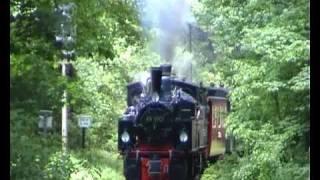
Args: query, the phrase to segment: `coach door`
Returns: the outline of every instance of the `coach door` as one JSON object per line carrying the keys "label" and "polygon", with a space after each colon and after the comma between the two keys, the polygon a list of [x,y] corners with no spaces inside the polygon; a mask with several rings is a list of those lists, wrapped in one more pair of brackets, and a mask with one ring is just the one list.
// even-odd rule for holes
{"label": "coach door", "polygon": [[210,156],[213,156],[225,153],[225,148],[226,150],[225,143],[225,130],[224,123],[227,111],[227,102],[226,98],[218,97],[214,97],[210,98],[212,103],[211,107],[212,113],[212,119],[211,117],[212,123],[212,138],[210,152]]}

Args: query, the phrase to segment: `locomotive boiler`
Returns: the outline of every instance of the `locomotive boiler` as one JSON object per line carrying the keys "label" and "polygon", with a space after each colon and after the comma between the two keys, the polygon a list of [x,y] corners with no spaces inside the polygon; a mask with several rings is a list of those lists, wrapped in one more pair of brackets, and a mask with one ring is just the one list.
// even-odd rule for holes
{"label": "locomotive boiler", "polygon": [[124,159],[124,174],[127,180],[176,179],[195,179],[201,174],[208,159],[214,156],[219,155],[231,150],[231,146],[226,146],[226,139],[223,122],[226,114],[229,110],[229,102],[227,99],[228,90],[224,88],[210,87],[205,87],[177,79],[171,76],[171,65],[162,65],[158,67],[151,68],[150,75],[146,82],[136,82],[132,83],[127,86],[127,103],[128,107],[118,123],[118,148]]}

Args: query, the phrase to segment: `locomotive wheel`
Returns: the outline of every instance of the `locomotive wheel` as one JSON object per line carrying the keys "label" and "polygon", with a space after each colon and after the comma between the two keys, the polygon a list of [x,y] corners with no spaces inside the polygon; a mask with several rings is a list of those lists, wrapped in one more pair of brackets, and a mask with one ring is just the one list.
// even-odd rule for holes
{"label": "locomotive wheel", "polygon": [[203,163],[202,154],[199,154],[199,174],[201,174],[203,169]]}
{"label": "locomotive wheel", "polygon": [[191,176],[189,176],[189,172],[188,161],[186,160],[181,160],[179,161],[171,162],[169,169],[169,175],[170,179],[174,180],[179,179],[187,179]]}
{"label": "locomotive wheel", "polygon": [[199,153],[197,159],[197,173],[200,174],[202,173],[205,167],[206,161],[204,156],[203,153]]}
{"label": "locomotive wheel", "polygon": [[205,154],[202,154],[203,158],[202,159],[203,165],[202,166],[203,168],[201,173],[201,175],[204,171],[208,166],[208,160],[205,156]]}
{"label": "locomotive wheel", "polygon": [[124,175],[126,179],[127,180],[139,180],[140,178],[140,165],[139,161],[134,160],[136,159],[131,159],[127,158],[127,156],[126,155],[124,162],[123,161],[124,165]]}
{"label": "locomotive wheel", "polygon": [[205,167],[206,169],[207,164],[206,159],[204,153],[199,153],[197,158],[196,159],[196,171],[195,171],[196,173],[194,177],[194,179],[198,180],[199,178],[200,180],[201,175],[204,171]]}
{"label": "locomotive wheel", "polygon": [[195,177],[197,173],[196,170],[197,172],[196,165],[197,165],[195,157],[192,155],[190,155],[187,161],[188,162],[187,167],[188,165],[187,178],[188,176],[187,180],[194,180]]}
{"label": "locomotive wheel", "polygon": [[189,174],[190,179],[195,180],[199,180],[200,178],[201,173],[203,172],[204,168],[205,160],[204,162],[203,154],[201,153],[197,154],[195,154],[190,157],[189,163],[190,171],[188,172]]}

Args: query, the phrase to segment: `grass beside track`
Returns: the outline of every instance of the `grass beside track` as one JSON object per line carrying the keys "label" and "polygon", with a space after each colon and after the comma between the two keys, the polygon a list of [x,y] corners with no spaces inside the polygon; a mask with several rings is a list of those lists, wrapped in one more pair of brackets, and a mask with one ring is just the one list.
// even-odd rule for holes
{"label": "grass beside track", "polygon": [[74,162],[77,163],[78,171],[74,172],[71,176],[71,180],[94,180],[98,179],[105,180],[111,180],[115,179],[124,180],[122,173],[122,168],[123,162],[121,157],[116,153],[103,150],[99,149],[90,149],[92,150],[75,151],[71,152]]}

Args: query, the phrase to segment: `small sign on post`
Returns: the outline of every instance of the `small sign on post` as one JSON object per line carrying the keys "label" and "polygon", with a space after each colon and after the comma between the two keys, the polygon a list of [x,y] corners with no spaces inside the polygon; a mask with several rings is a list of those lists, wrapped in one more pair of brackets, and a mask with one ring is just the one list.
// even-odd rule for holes
{"label": "small sign on post", "polygon": [[90,127],[91,125],[92,117],[88,115],[79,115],[79,119],[78,124],[81,129],[82,127],[82,148],[85,148],[85,129]]}
{"label": "small sign on post", "polygon": [[47,130],[52,128],[52,123],[53,119],[52,115],[52,111],[48,110],[40,110],[39,113],[39,118],[38,125],[39,129],[43,130],[46,136],[47,133]]}
{"label": "small sign on post", "polygon": [[84,128],[89,128],[91,125],[91,120],[92,120],[91,116],[87,115],[79,115],[79,123],[78,121],[79,127]]}

